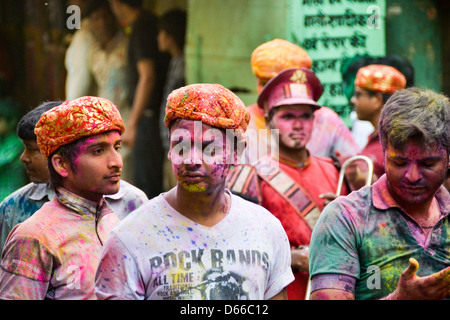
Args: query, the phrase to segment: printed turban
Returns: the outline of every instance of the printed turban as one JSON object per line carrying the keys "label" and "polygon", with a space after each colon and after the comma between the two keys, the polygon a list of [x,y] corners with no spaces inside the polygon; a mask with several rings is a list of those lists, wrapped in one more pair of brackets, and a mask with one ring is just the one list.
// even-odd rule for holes
{"label": "printed turban", "polygon": [[253,73],[259,78],[269,80],[280,72],[285,69],[299,67],[310,69],[312,65],[312,61],[305,50],[298,46],[288,41],[280,39],[274,39],[274,40],[264,43],[254,50],[251,56],[251,65]]}
{"label": "printed turban", "polygon": [[165,125],[169,128],[172,121],[179,118],[184,119],[201,121],[206,124],[223,129],[240,129],[245,132],[250,119],[250,115],[247,110],[243,102],[232,92],[221,85],[217,84],[192,84],[175,90],[171,92],[167,99],[165,121]]}
{"label": "printed turban", "polygon": [[115,105],[107,99],[96,97],[82,97],[77,99],[67,101],[43,114],[35,127],[35,133],[37,137],[37,143],[43,156],[47,158],[60,147],[86,136],[91,136],[109,131],[116,130],[123,134],[125,128],[120,113]]}
{"label": "printed turban", "polygon": [[406,84],[406,79],[403,74],[393,67],[385,65],[378,65],[374,64],[363,67],[358,70],[355,80],[355,85],[359,87],[364,89],[381,93],[386,94],[391,94],[398,90],[405,88]]}

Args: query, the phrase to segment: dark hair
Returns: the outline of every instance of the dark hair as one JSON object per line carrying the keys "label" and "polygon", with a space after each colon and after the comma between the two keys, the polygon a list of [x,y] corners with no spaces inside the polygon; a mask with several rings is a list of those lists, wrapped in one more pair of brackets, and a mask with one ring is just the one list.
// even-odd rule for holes
{"label": "dark hair", "polygon": [[396,91],[387,102],[382,110],[379,125],[380,138],[384,151],[388,143],[397,149],[402,150],[410,139],[416,139],[422,142],[427,146],[431,146],[435,143],[441,148],[445,149],[448,155],[450,151],[450,103],[448,98],[431,90],[423,90],[414,87]]}
{"label": "dark hair", "polygon": [[[362,56],[356,56],[343,61],[341,66],[341,70],[343,82],[344,94],[350,100],[353,94],[354,88],[354,81],[358,70],[363,67],[373,64],[379,64],[391,66],[395,68],[405,76],[406,82],[406,88],[414,86],[414,68],[410,61],[398,55],[389,55],[377,58],[366,55]],[[386,103],[390,95],[383,96],[383,102]]]}
{"label": "dark hair", "polygon": [[86,10],[85,14],[86,16],[90,16],[92,14],[96,11],[104,7],[106,7],[109,11],[110,9],[109,1],[107,0],[89,0],[86,6]]}
{"label": "dark hair", "polygon": [[391,96],[393,94],[383,93],[382,93],[374,91],[367,89],[363,89],[366,90],[369,96],[372,97],[373,97],[379,94],[382,96],[383,105],[386,104],[386,103]]}
{"label": "dark hair", "polygon": [[37,107],[33,109],[24,115],[20,120],[17,126],[16,132],[20,139],[25,140],[37,140],[34,130],[36,125],[43,113],[57,106],[61,105],[65,101],[49,101],[43,103]]}
{"label": "dark hair", "polygon": [[400,56],[396,55],[387,55],[387,56],[376,58],[373,63],[375,64],[379,64],[391,66],[395,68],[405,76],[406,82],[406,88],[413,87],[415,83],[414,76],[414,68],[409,60]]}
{"label": "dark hair", "polygon": [[173,37],[179,49],[183,50],[185,43],[186,27],[187,21],[187,17],[186,12],[180,9],[174,9],[169,11],[162,15],[159,19],[159,23],[158,25],[160,30],[164,30],[169,35]]}
{"label": "dark hair", "polygon": [[121,2],[126,4],[130,6],[131,7],[138,8],[142,7],[143,1],[144,0],[120,0]]}

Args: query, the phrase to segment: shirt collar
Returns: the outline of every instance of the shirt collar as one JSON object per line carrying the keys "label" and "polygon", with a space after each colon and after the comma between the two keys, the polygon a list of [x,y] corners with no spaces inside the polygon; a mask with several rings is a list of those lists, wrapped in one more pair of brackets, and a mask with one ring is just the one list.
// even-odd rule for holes
{"label": "shirt collar", "polygon": [[39,184],[33,183],[33,190],[29,198],[34,201],[40,201],[47,197],[49,201],[50,200],[54,197],[55,193],[53,189],[48,183],[41,183]]}
{"label": "shirt collar", "polygon": [[[372,186],[372,199],[374,207],[380,210],[386,210],[393,207],[401,208],[396,202],[390,193],[388,187],[387,177],[385,173],[379,180],[375,182]],[[438,202],[440,209],[442,215],[444,216],[450,213],[450,195],[443,185],[436,191],[435,197]]]}
{"label": "shirt collar", "polygon": [[304,163],[300,163],[296,162],[296,161],[284,156],[277,154],[279,162],[283,163],[294,168],[303,168],[308,167],[311,161],[311,155],[309,151],[308,152],[308,156]]}
{"label": "shirt collar", "polygon": [[127,189],[125,184],[123,180],[121,180],[120,183],[120,187],[118,192],[114,194],[108,195],[104,195],[104,198],[109,199],[115,200],[119,200],[123,198],[125,196],[126,192]]}
{"label": "shirt collar", "polygon": [[89,200],[81,197],[71,192],[64,188],[60,187],[56,189],[56,195],[59,201],[65,206],[73,210],[81,215],[95,215],[106,206],[108,206],[103,197],[99,203],[94,201]]}

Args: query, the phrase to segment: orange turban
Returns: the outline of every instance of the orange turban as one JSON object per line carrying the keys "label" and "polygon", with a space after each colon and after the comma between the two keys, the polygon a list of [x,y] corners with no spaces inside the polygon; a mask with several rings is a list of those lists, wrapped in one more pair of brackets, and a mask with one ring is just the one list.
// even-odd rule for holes
{"label": "orange turban", "polygon": [[384,65],[369,65],[359,69],[356,76],[355,81],[355,85],[364,89],[381,93],[391,94],[400,89],[404,89],[406,85],[406,79],[403,74],[393,67]]}
{"label": "orange turban", "polygon": [[259,46],[254,50],[251,56],[251,65],[253,73],[260,79],[270,80],[281,71],[288,68],[301,67],[310,69],[312,65],[312,61],[305,50],[298,46],[288,41],[280,39],[275,39]]}
{"label": "orange turban", "polygon": [[165,120],[165,124],[168,128],[171,122],[177,118],[201,121],[206,124],[223,129],[240,129],[245,132],[250,119],[250,115],[247,110],[243,102],[232,92],[221,85],[217,84],[192,84],[172,91],[167,100]]}
{"label": "orange turban", "polygon": [[109,131],[116,130],[123,134],[125,128],[120,114],[117,108],[113,103],[106,99],[97,97],[82,97],[77,99],[67,101],[43,114],[35,127],[35,133],[37,137],[37,143],[43,156],[47,158],[60,147],[86,136],[91,136]]}

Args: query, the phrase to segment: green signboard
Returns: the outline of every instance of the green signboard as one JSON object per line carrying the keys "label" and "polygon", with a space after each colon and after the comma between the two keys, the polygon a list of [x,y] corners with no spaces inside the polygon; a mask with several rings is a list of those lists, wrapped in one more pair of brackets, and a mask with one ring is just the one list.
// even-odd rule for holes
{"label": "green signboard", "polygon": [[347,118],[351,109],[348,99],[343,94],[342,86],[341,65],[344,60],[353,56],[367,54],[374,57],[386,55],[385,40],[385,22],[386,0],[292,0],[290,22],[290,40],[305,49],[313,60],[312,69],[323,83],[324,93],[319,101],[323,105],[331,107],[345,119]]}

